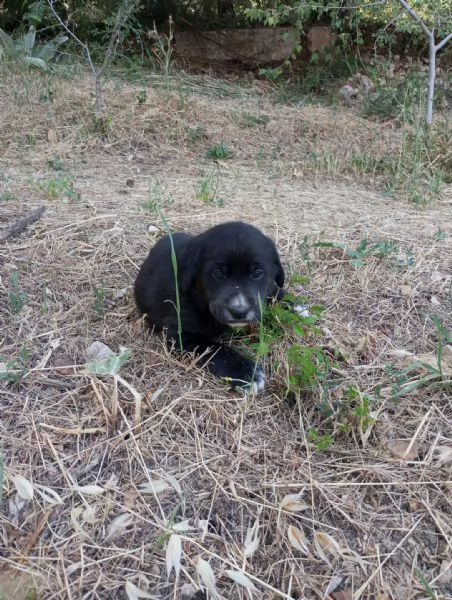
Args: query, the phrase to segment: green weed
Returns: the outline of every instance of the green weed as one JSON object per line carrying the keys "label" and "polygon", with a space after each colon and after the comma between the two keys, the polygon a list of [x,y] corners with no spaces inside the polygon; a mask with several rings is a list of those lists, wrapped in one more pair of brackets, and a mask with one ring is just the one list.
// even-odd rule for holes
{"label": "green weed", "polygon": [[308,440],[314,444],[317,451],[321,451],[333,445],[334,441],[334,437],[329,433],[319,434],[315,428],[311,427],[308,431]]}
{"label": "green weed", "polygon": [[260,125],[265,126],[270,122],[270,117],[266,114],[253,115],[251,114],[245,113],[242,117],[241,121],[245,126],[249,127],[260,126]]}
{"label": "green weed", "polygon": [[168,23],[169,25],[167,34],[158,33],[154,23],[154,29],[150,31],[149,35],[154,42],[151,49],[152,51],[151,57],[160,69],[168,86],[169,80],[173,70],[173,64],[172,57],[174,50],[174,22],[170,16]]}
{"label": "green weed", "polygon": [[205,128],[201,126],[197,126],[193,128],[187,125],[186,132],[188,140],[192,143],[196,143],[206,137],[206,130]]}
{"label": "green weed", "polygon": [[219,206],[223,206],[224,202],[223,199],[218,196],[218,189],[220,180],[220,176],[217,169],[213,169],[212,171],[196,182],[195,191],[196,198],[207,204]]}
{"label": "green weed", "polygon": [[74,181],[70,178],[62,177],[60,178],[55,178],[47,180],[35,182],[35,186],[46,195],[48,199],[60,199],[63,201],[69,201],[74,200],[78,201],[81,199],[81,195],[75,188]]}
{"label": "green weed", "polygon": [[416,568],[415,571],[416,575],[418,579],[425,591],[430,600],[438,600],[438,598],[434,591],[429,584],[420,569]]}
{"label": "green weed", "polygon": [[28,133],[25,135],[25,139],[26,145],[31,146],[35,146],[37,142],[37,141],[34,135],[30,133]]}
{"label": "green weed", "polygon": [[373,425],[375,421],[371,413],[371,406],[375,399],[366,394],[361,393],[355,385],[349,384],[344,391],[343,397],[338,404],[336,408],[336,419],[338,422],[338,430],[341,432],[349,432],[357,428],[361,433],[365,433]]}
{"label": "green weed", "polygon": [[28,302],[28,295],[25,291],[20,288],[19,275],[18,271],[12,270],[10,274],[10,280],[11,288],[9,294],[9,304],[11,308],[14,312],[19,313]]}
{"label": "green weed", "polygon": [[17,200],[17,197],[12,193],[8,192],[4,192],[0,194],[0,202],[7,202]]}
{"label": "green weed", "polygon": [[292,393],[298,396],[302,391],[311,390],[316,386],[321,386],[326,382],[334,363],[322,347],[316,345],[308,346],[303,346],[299,344],[293,344],[287,351],[288,364],[289,368],[287,380],[287,389],[286,393]]}
{"label": "green weed", "polygon": [[206,154],[207,157],[216,160],[220,160],[229,159],[233,157],[233,153],[231,149],[225,144],[222,142],[218,144],[208,148]]}
{"label": "green weed", "polygon": [[93,114],[92,121],[92,128],[94,132],[102,136],[106,136],[110,133],[113,120],[112,116],[97,114]]}
{"label": "green weed", "polygon": [[8,359],[7,357],[0,355],[0,379],[12,383],[16,383],[22,380],[24,376],[28,373],[30,357],[30,352],[25,342],[22,346],[18,358]]}
{"label": "green weed", "polygon": [[146,103],[147,99],[147,94],[146,89],[144,89],[139,92],[138,92],[136,96],[137,104],[142,105]]}
{"label": "green weed", "polygon": [[104,312],[107,304],[106,299],[106,290],[105,286],[103,282],[101,282],[101,286],[99,288],[95,286],[92,287],[92,291],[94,296],[94,302],[92,306],[94,312],[98,315],[102,315]]}
{"label": "green weed", "polygon": [[388,257],[395,257],[399,251],[399,246],[397,242],[393,240],[371,243],[367,238],[363,238],[355,249],[351,248],[347,244],[340,242],[317,242],[313,244],[313,247],[320,248],[334,248],[342,250],[345,255],[351,259],[351,263],[354,268],[358,268],[364,266],[366,259],[371,256],[379,258]]}
{"label": "green weed", "polygon": [[51,159],[48,159],[47,163],[49,167],[56,171],[60,171],[63,170],[63,165],[61,160],[59,157],[55,157]]}
{"label": "green weed", "polygon": [[443,241],[448,238],[447,232],[439,227],[438,228],[434,235],[434,240],[437,241]]}
{"label": "green weed", "polygon": [[415,360],[410,364],[402,369],[398,368],[393,365],[386,365],[385,372],[389,378],[392,386],[391,393],[391,399],[396,402],[402,397],[418,389],[428,387],[443,388],[448,390],[452,390],[452,380],[451,375],[443,371],[443,353],[446,346],[452,343],[452,331],[449,331],[440,321],[438,317],[433,316],[432,320],[437,332],[437,342],[435,354],[436,360],[427,362],[419,360]]}
{"label": "green weed", "polygon": [[178,332],[179,350],[183,353],[182,330],[181,309],[179,287],[179,282],[177,258],[174,245],[172,234],[169,225],[162,212],[159,210],[159,215],[162,221],[165,231],[169,237],[171,248],[171,258],[173,273],[174,274],[176,303],[175,306],[178,328]]}
{"label": "green weed", "polygon": [[168,192],[166,187],[161,182],[157,180],[149,191],[149,198],[141,203],[141,207],[147,212],[154,213],[160,213],[162,209],[166,208],[173,205],[174,199]]}

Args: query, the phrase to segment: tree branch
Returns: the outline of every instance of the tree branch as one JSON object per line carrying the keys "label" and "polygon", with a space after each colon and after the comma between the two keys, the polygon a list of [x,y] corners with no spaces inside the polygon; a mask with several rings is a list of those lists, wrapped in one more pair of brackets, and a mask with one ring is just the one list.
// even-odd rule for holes
{"label": "tree branch", "polygon": [[88,45],[80,40],[78,37],[68,26],[62,19],[55,9],[54,4],[55,0],[47,0],[50,9],[53,15],[66,32],[82,47],[86,54],[89,65],[95,77],[97,76],[97,72],[91,57]]}
{"label": "tree branch", "polygon": [[440,42],[436,45],[435,50],[438,51],[449,41],[452,39],[452,32],[451,32]]}
{"label": "tree branch", "polygon": [[9,226],[0,231],[0,242],[4,242],[7,239],[16,235],[19,233],[29,225],[37,221],[42,215],[45,211],[45,206],[43,205],[31,211],[25,216],[19,219],[15,222]]}
{"label": "tree branch", "polygon": [[429,38],[433,38],[433,31],[429,30],[427,26],[424,22],[417,14],[407,3],[405,0],[398,0],[399,2],[406,11],[412,18],[414,20],[419,24],[424,32]]}

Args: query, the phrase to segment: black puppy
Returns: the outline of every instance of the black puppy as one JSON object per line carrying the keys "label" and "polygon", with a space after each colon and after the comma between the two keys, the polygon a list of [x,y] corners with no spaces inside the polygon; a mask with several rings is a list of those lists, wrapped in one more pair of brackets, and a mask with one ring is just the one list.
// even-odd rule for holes
{"label": "black puppy", "polygon": [[[239,327],[260,321],[262,306],[273,298],[279,299],[283,294],[284,273],[277,250],[272,240],[251,225],[241,222],[231,222],[216,226],[197,236],[181,233],[171,234],[174,252],[172,260],[172,245],[170,236],[164,236],[153,248],[139,271],[135,284],[135,296],[137,305],[156,329],[165,331],[168,340],[175,342],[177,349],[193,352],[200,356],[199,363],[207,363],[214,375],[230,379],[233,386],[251,387],[260,392],[266,384],[263,373],[256,363],[216,340],[230,327]],[[179,299],[181,337],[178,331],[177,294]],[[175,272],[177,267],[177,293]]]}

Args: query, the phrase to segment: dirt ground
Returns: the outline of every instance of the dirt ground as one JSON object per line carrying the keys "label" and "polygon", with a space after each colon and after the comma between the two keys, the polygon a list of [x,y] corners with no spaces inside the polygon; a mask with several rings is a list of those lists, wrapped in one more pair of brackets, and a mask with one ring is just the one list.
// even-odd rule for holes
{"label": "dirt ground", "polygon": [[[82,75],[66,80],[14,75],[0,84],[0,229],[41,204],[47,209],[39,221],[0,245],[0,428],[3,451],[3,496],[0,512],[0,598],[92,599],[151,598],[211,598],[419,600],[452,597],[451,466],[451,403],[452,349],[445,342],[439,377],[437,357],[443,331],[452,332],[452,187],[446,187],[435,203],[423,208],[383,192],[378,178],[338,167],[352,153],[383,155],[397,150],[400,133],[393,125],[364,120],[349,108],[275,105],[269,92],[259,85],[221,84],[212,79],[188,79],[167,89],[152,78],[139,85],[114,79],[105,88],[105,119],[93,122],[91,82]],[[232,392],[187,358],[172,357],[158,336],[152,336],[135,310],[131,289],[139,265],[163,230],[157,207],[175,231],[200,231],[219,222],[240,219],[254,224],[276,240],[287,274],[309,275],[309,283],[291,288],[324,309],[316,342],[340,356],[327,386],[318,385],[288,402],[284,394],[286,375],[285,341],[279,342],[264,362],[268,383],[266,392],[253,398]],[[127,347],[132,354],[119,373],[128,385],[86,371],[86,349],[99,340],[116,353]],[[370,399],[371,423],[341,431],[333,416],[351,386]],[[390,243],[391,250],[369,252],[354,263],[353,252],[365,238],[372,244]],[[214,161],[206,157],[206,149],[221,142],[234,152],[231,158]],[[332,432],[334,443],[320,450],[307,432]],[[414,384],[411,392],[397,396],[402,376]],[[333,418],[318,409],[321,400],[331,407]],[[212,199],[199,191],[214,188]],[[436,365],[436,377],[424,364]]]}

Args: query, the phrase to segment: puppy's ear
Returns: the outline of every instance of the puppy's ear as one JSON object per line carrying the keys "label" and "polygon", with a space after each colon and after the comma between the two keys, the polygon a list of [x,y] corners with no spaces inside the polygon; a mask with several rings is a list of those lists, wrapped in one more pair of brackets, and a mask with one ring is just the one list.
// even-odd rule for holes
{"label": "puppy's ear", "polygon": [[195,281],[199,271],[201,256],[200,247],[189,243],[186,248],[179,265],[178,266],[181,291],[186,291],[195,285]]}
{"label": "puppy's ear", "polygon": [[279,288],[283,288],[285,279],[285,275],[284,272],[276,247],[274,247],[273,252],[273,261],[276,271],[275,277],[275,281]]}

